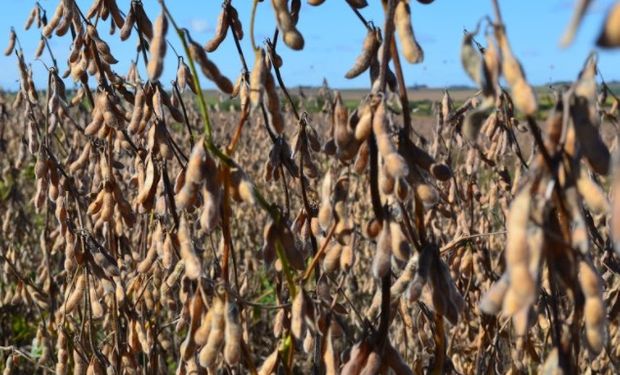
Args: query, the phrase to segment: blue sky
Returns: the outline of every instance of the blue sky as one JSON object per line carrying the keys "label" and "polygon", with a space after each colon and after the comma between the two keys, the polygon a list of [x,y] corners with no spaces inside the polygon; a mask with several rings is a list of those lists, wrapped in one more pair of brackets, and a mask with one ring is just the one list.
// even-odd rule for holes
{"label": "blue sky", "polygon": [[[571,80],[575,78],[583,62],[594,46],[594,42],[613,0],[595,0],[573,44],[565,49],[559,48],[559,40],[571,15],[574,0],[500,0],[503,15],[514,52],[522,62],[529,80],[535,84],[545,84],[552,80]],[[360,22],[343,0],[326,0],[322,6],[313,7],[303,1],[299,27],[306,40],[304,51],[293,51],[278,43],[278,49],[284,60],[282,71],[285,82],[290,86],[303,85],[320,85],[323,78],[327,78],[332,87],[347,88],[368,87],[368,79],[365,74],[353,80],[344,79],[344,75],[354,61],[360,50],[365,31]],[[418,65],[404,64],[405,79],[408,85],[421,84],[438,87],[471,83],[464,73],[459,60],[459,50],[464,28],[472,29],[483,15],[492,15],[491,0],[437,0],[429,5],[423,5],[411,0],[412,16],[416,35],[425,52],[425,62]],[[42,63],[32,61],[41,31],[34,28],[24,32],[23,24],[35,1],[28,0],[4,0],[3,10],[0,14],[0,46],[4,49],[10,27],[15,26],[29,62],[33,64],[36,82],[39,88],[45,84],[46,76]],[[169,0],[168,4],[177,21],[191,30],[194,39],[203,43],[212,36],[220,8],[220,0]],[[121,43],[117,34],[108,36],[108,24],[100,24],[100,34],[109,42],[114,55],[120,62],[112,68],[119,74],[125,74],[130,60],[135,58],[135,32],[127,42]],[[231,80],[235,80],[241,68],[231,35],[219,48],[209,56]],[[275,25],[275,19],[269,0],[258,5],[255,35],[259,42],[272,35]],[[620,79],[620,51],[600,51],[599,66],[606,80]],[[0,59],[0,88],[13,89],[17,87],[17,72],[14,56],[6,57],[2,55]],[[253,60],[248,34],[251,0],[233,0],[246,30],[242,45],[247,58]],[[63,38],[54,37],[50,40],[62,72],[66,67],[65,60],[69,50],[70,38],[69,33]],[[382,10],[379,0],[369,0],[370,6],[362,10],[364,16],[382,26]],[[167,67],[161,81],[168,83],[174,77],[176,61],[170,49],[167,56]],[[146,11],[153,19],[161,12],[156,0],[144,0]],[[59,0],[40,0],[50,18]],[[130,0],[116,0],[122,11],[129,9]],[[78,0],[78,4],[86,11],[93,0]],[[178,39],[170,32],[170,39],[177,50],[181,51]],[[43,60],[49,64],[49,56],[45,53]]]}

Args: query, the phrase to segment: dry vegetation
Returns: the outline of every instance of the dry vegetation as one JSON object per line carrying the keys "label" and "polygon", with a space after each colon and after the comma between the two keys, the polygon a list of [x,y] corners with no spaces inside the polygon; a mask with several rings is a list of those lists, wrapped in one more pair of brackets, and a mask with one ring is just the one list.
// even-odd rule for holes
{"label": "dry vegetation", "polygon": [[[616,159],[618,99],[597,75],[596,56],[591,54],[572,86],[558,87],[550,110],[543,110],[510,46],[496,0],[494,19],[486,18],[462,40],[463,67],[479,90],[455,105],[447,91],[434,102],[432,121],[423,132],[412,113],[400,64],[421,62],[425,56],[413,33],[411,12],[433,1],[384,0],[385,19],[369,23],[363,17],[366,0],[346,0],[368,31],[362,50],[346,76],[370,74],[372,85],[352,110],[340,94],[326,86],[306,97],[288,95],[278,48],[303,49],[303,31],[295,27],[303,11],[300,0],[254,1],[254,7],[272,7],[277,25],[274,37],[258,47],[253,39],[253,15],[239,15],[230,1],[224,1],[214,36],[204,46],[174,21],[174,9],[160,1],[160,14],[146,14],[139,0],[121,11],[114,0],[94,0],[90,9],[80,9],[74,0],[62,0],[48,17],[37,3],[24,27],[43,36],[36,58],[50,54],[47,38],[73,38],[69,56],[55,56],[68,62],[66,72],[51,64],[46,87],[35,87],[29,57],[23,54],[16,31],[12,30],[6,54],[17,61],[20,87],[16,94],[2,94],[0,104],[0,211],[3,217],[0,238],[0,354],[4,373],[135,374],[247,374],[371,374],[616,373],[620,364],[620,265],[616,251],[620,237],[620,170]],[[207,56],[222,43],[236,43],[243,72],[233,84]],[[119,38],[138,45],[139,59],[124,76],[114,72],[115,57],[105,39]],[[620,4],[614,5],[597,42],[600,47],[620,46]],[[201,84],[205,77],[235,101],[209,105]],[[580,0],[564,42],[569,44],[590,1]],[[163,69],[178,71],[170,87],[159,82]],[[180,51],[177,66],[164,66],[164,55]],[[254,51],[242,51],[238,40],[251,37]],[[319,6],[323,0],[307,0],[308,5]]]}

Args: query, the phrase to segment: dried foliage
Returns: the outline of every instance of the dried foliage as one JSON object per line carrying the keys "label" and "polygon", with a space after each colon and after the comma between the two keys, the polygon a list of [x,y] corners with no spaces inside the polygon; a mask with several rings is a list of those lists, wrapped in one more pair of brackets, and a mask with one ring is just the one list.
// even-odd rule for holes
{"label": "dried foliage", "polygon": [[[114,0],[97,0],[85,11],[73,0],[61,0],[49,18],[38,3],[27,17],[25,29],[35,27],[42,35],[35,59],[48,52],[54,64],[48,70],[47,87],[37,88],[16,31],[11,29],[5,55],[16,58],[20,85],[18,93],[0,96],[1,233],[0,240],[0,347],[4,373],[134,374],[299,373],[356,374],[614,373],[618,371],[620,333],[617,316],[620,311],[620,158],[617,135],[603,133],[617,122],[619,99],[598,76],[596,55],[589,56],[573,85],[557,88],[551,109],[545,112],[513,51],[496,0],[495,14],[464,35],[461,50],[462,66],[480,91],[456,108],[448,92],[434,106],[435,126],[423,137],[412,119],[400,59],[419,64],[425,56],[413,33],[412,16],[424,7],[408,0],[383,0],[385,15],[381,28],[363,18],[364,0],[346,0],[367,30],[360,55],[345,74],[348,79],[368,72],[372,86],[356,108],[347,108],[341,94],[324,86],[314,98],[292,97],[285,85],[274,39],[256,47],[253,28],[257,0],[246,30],[230,0],[224,1],[214,34],[203,46],[179,26],[162,0],[159,14],[148,15],[136,0],[123,13]],[[302,50],[305,41],[296,21],[304,14],[300,0],[271,0],[279,38],[291,49]],[[114,72],[115,58],[100,29],[109,20],[111,38],[137,41],[138,57],[124,77]],[[243,69],[234,86],[207,55],[226,42],[236,44]],[[608,15],[597,43],[608,48],[620,45],[618,3]],[[235,101],[229,112],[221,102],[208,106],[201,85],[202,74]],[[72,38],[66,72],[59,72],[47,39]],[[563,42],[569,44],[590,1],[580,1]],[[239,42],[247,33],[252,40],[253,64],[250,72]],[[177,67],[164,66],[164,55],[176,52],[172,46],[180,44]],[[169,88],[158,81],[165,68],[177,73]],[[319,113],[307,113],[310,105],[323,106]],[[475,39],[484,30],[485,47]],[[141,79],[138,67],[143,65],[148,77]],[[317,7],[325,1],[307,0]]]}

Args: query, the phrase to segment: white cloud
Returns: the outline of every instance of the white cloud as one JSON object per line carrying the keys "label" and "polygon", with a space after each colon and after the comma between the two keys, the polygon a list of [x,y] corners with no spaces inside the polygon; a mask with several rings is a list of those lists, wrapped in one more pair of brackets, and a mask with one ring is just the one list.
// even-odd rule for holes
{"label": "white cloud", "polygon": [[190,28],[192,32],[197,33],[203,33],[209,31],[210,28],[208,22],[204,19],[195,18],[190,20]]}

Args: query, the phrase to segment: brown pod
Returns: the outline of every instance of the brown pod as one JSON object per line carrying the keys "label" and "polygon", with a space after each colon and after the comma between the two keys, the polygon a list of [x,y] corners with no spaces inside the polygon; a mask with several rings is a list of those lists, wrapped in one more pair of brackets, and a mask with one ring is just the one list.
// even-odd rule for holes
{"label": "brown pod", "polygon": [[281,226],[279,229],[279,240],[281,244],[287,259],[290,264],[294,269],[301,270],[305,270],[304,257],[297,245],[297,242],[292,232],[288,226]]}
{"label": "brown pod", "polygon": [[157,257],[157,245],[162,243],[162,230],[161,225],[159,222],[151,236],[151,243],[145,257],[138,265],[136,269],[140,273],[147,273],[151,268],[153,264]]}
{"label": "brown pod", "polygon": [[282,33],[283,40],[286,45],[292,49],[297,50],[303,49],[304,43],[304,39],[300,32],[296,29],[294,20],[288,8],[287,0],[272,0],[272,4],[274,9],[278,26]]}
{"label": "brown pod", "polygon": [[325,253],[325,256],[323,260],[323,269],[329,273],[335,271],[340,265],[340,260],[343,246],[337,242],[332,242],[334,243],[329,244],[327,249]]}
{"label": "brown pod", "polygon": [[506,80],[510,86],[514,85],[519,81],[525,79],[522,67],[520,63],[514,56],[511,50],[506,37],[505,34],[501,33],[498,38],[498,42],[502,53],[502,71]]}
{"label": "brown pod", "polygon": [[291,332],[296,339],[301,340],[303,332],[304,324],[304,313],[307,307],[308,302],[304,290],[300,289],[294,299],[291,308]]}
{"label": "brown pod", "polygon": [[95,135],[100,129],[103,124],[104,119],[104,115],[102,111],[98,109],[100,108],[95,107],[93,111],[92,116],[93,116],[91,122],[85,127],[84,131],[86,135],[91,136]]}
{"label": "brown pod", "polygon": [[276,367],[278,363],[279,355],[280,352],[277,347],[264,361],[263,363],[258,370],[258,375],[271,375],[276,371]]}
{"label": "brown pod", "polygon": [[169,269],[173,264],[174,257],[177,250],[180,246],[177,236],[172,233],[166,233],[164,242],[162,246],[162,264],[165,269]]}
{"label": "brown pod", "polygon": [[440,181],[448,181],[451,177],[452,179],[452,172],[449,166],[445,164],[441,163],[435,163],[431,165],[430,170],[431,175]]}
{"label": "brown pod", "polygon": [[187,85],[195,95],[197,91],[193,76],[189,67],[185,62],[180,62],[179,67],[177,73],[177,81],[179,85],[179,89],[182,93]]}
{"label": "brown pod", "polygon": [[267,74],[267,69],[265,63],[265,51],[261,49],[255,52],[255,62],[250,77],[250,91],[249,96],[252,109],[257,108],[262,102],[265,83],[266,78]]}
{"label": "brown pod", "polygon": [[372,273],[375,278],[380,279],[390,272],[390,267],[392,251],[391,246],[391,236],[389,227],[389,223],[383,222],[383,228],[377,240],[376,252],[373,258],[372,267]]}
{"label": "brown pod", "polygon": [[349,245],[345,245],[347,246],[343,246],[341,253],[340,260],[340,266],[341,270],[346,271],[347,271],[352,267],[355,262],[355,254],[353,250],[353,247]]}
{"label": "brown pod", "polygon": [[265,93],[266,93],[268,117],[269,117],[270,123],[274,131],[280,134],[284,131],[284,118],[281,111],[280,106],[280,100],[275,86],[275,82],[271,72],[266,72],[264,84]]}
{"label": "brown pod", "polygon": [[215,361],[224,343],[225,335],[225,315],[226,313],[224,303],[221,297],[216,295],[214,299],[211,309],[213,313],[211,320],[211,326],[208,338],[206,343],[200,351],[198,355],[199,362],[201,366],[210,369],[215,365]]}
{"label": "brown pod", "polygon": [[415,188],[415,192],[416,196],[420,199],[425,206],[430,207],[435,206],[439,201],[439,197],[437,192],[433,186],[426,184],[418,184]]}
{"label": "brown pod", "polygon": [[480,131],[488,116],[488,113],[484,110],[479,109],[475,109],[467,113],[464,119],[462,127],[462,131],[463,137],[467,140],[472,142],[476,142]]}
{"label": "brown pod", "polygon": [[483,74],[483,62],[482,57],[473,44],[474,33],[465,32],[461,46],[460,56],[461,58],[461,62],[465,71],[472,80],[479,86],[483,86],[482,80],[485,78]]}
{"label": "brown pod", "polygon": [[229,5],[229,13],[231,21],[231,26],[233,31],[239,40],[242,40],[244,35],[242,24],[240,21],[238,13],[236,9],[231,5]]}
{"label": "brown pod", "polygon": [[486,78],[483,87],[483,93],[487,96],[492,95],[496,96],[499,88],[499,79],[501,72],[501,58],[499,49],[496,42],[491,34],[487,34],[487,47],[484,51],[483,57],[484,59],[483,70],[485,78]]}
{"label": "brown pod", "polygon": [[193,184],[202,184],[208,172],[207,165],[210,158],[206,152],[204,145],[204,141],[201,137],[192,149],[187,166],[184,178],[185,182],[184,185]]}
{"label": "brown pod", "polygon": [[387,170],[386,164],[384,162],[381,166],[380,172],[378,176],[378,182],[382,193],[386,195],[390,195],[394,193],[396,183],[396,179],[391,176]]}
{"label": "brown pod", "polygon": [[526,185],[513,200],[511,204],[509,213],[506,219],[507,234],[505,255],[507,268],[509,271],[511,266],[521,264],[526,264],[528,259],[527,238],[527,225],[529,221],[531,209],[531,199],[529,190]]}
{"label": "brown pod", "polygon": [[389,136],[388,121],[384,101],[382,100],[376,108],[372,122],[372,126],[376,139],[377,147],[380,154],[383,157],[386,169],[390,176],[394,178],[405,177],[409,172],[408,167],[404,159],[396,150]]}
{"label": "brown pod", "polygon": [[149,50],[151,57],[148,64],[147,69],[150,81],[157,81],[163,71],[163,65],[167,47],[166,40],[166,34],[168,26],[168,22],[166,16],[162,13],[155,21],[153,38],[150,44]]}
{"label": "brown pod", "polygon": [[365,7],[368,5],[367,0],[346,0],[347,3],[351,6],[357,9],[360,9]]}
{"label": "brown pod", "polygon": [[185,266],[185,273],[190,280],[195,280],[201,275],[201,264],[200,259],[195,252],[187,222],[184,217],[182,217],[179,226],[178,234],[180,245],[180,254]]}
{"label": "brown pod", "polygon": [[369,105],[363,105],[359,111],[359,119],[355,128],[355,139],[361,142],[366,140],[369,136],[372,130],[373,116],[372,110]]}
{"label": "brown pod", "polygon": [[602,296],[598,295],[599,296],[586,298],[584,309],[584,317],[586,329],[586,338],[590,349],[596,354],[600,353],[607,342],[607,323],[605,307],[602,298]]}
{"label": "brown pod", "polygon": [[132,3],[128,12],[123,25],[120,30],[119,35],[121,40],[124,41],[128,39],[131,34],[133,27],[136,22],[136,18],[133,5]]}
{"label": "brown pod", "polygon": [[[325,375],[337,375],[338,373],[339,363],[337,354],[334,350],[333,343],[333,330],[334,325],[330,325],[327,332],[325,339],[324,338],[325,343],[323,353],[323,360],[325,367]],[[310,353],[312,349],[313,345],[308,345],[309,350],[306,352]],[[313,338],[309,331],[306,337]]]}
{"label": "brown pod", "polygon": [[407,61],[413,64],[422,63],[424,59],[424,53],[422,49],[415,38],[411,21],[411,17],[409,4],[405,0],[401,0],[397,3],[394,15],[394,21],[397,33],[403,50],[403,54]]}
{"label": "brown pod", "polygon": [[513,55],[505,35],[502,30],[495,33],[496,34],[502,55],[502,71],[508,83],[511,87],[513,91],[513,97],[515,106],[528,115],[533,115],[537,109],[537,104],[534,92],[531,86],[527,83],[523,70],[519,61]]}
{"label": "brown pod", "polygon": [[371,351],[368,356],[364,365],[359,375],[373,375],[379,373],[382,365],[383,360],[381,355],[379,354],[378,349],[374,349],[376,350]]}
{"label": "brown pod", "polygon": [[73,350],[74,374],[86,374],[87,369],[87,365],[86,361],[80,352],[75,348]]}
{"label": "brown pod", "polygon": [[128,131],[132,134],[137,133],[141,121],[143,117],[144,111],[143,111],[145,103],[145,95],[143,89],[139,86],[138,86],[135,93],[134,98],[134,106],[130,121],[128,127]]}
{"label": "brown pod", "polygon": [[351,350],[348,361],[345,363],[341,371],[341,375],[359,375],[364,367],[371,350],[371,348],[367,341],[362,341],[362,342],[355,344]]}
{"label": "brown pod", "polygon": [[[101,268],[104,272],[107,277],[120,276],[120,270],[116,264],[116,260],[110,255],[98,249],[92,253],[92,257],[95,264]],[[123,290],[121,286],[117,284],[117,290]]]}
{"label": "brown pod", "polygon": [[99,217],[102,222],[108,222],[112,220],[112,216],[114,211],[114,206],[115,204],[113,196],[112,191],[105,187],[105,192],[103,196],[103,202]]}
{"label": "brown pod", "polygon": [[37,179],[41,179],[45,178],[50,170],[50,165],[46,156],[44,152],[40,152],[34,167],[34,174]]}
{"label": "brown pod", "polygon": [[379,234],[383,228],[383,224],[379,221],[376,219],[371,219],[367,224],[365,230],[365,234],[370,238],[376,238]]}
{"label": "brown pod", "polygon": [[396,222],[391,221],[389,224],[391,242],[391,246],[392,252],[397,259],[404,262],[408,261],[412,253],[411,248],[404,233],[400,224]]}
{"label": "brown pod", "polygon": [[177,175],[174,180],[174,186],[173,190],[175,194],[178,194],[181,190],[185,184],[185,169],[180,169],[178,174]]}
{"label": "brown pod", "polygon": [[183,260],[179,260],[175,266],[162,284],[161,289],[161,294],[166,295],[170,289],[176,285],[182,274],[185,268]]}
{"label": "brown pod", "polygon": [[142,3],[138,2],[132,4],[133,9],[134,8],[136,20],[138,26],[140,30],[146,37],[150,41],[153,37],[153,26],[150,20],[144,11]]}
{"label": "brown pod", "polygon": [[372,119],[372,130],[374,131],[377,141],[376,141],[379,153],[384,157],[389,154],[395,152],[395,148],[390,139],[389,136],[388,120],[385,107],[385,103],[382,99],[377,106],[375,110],[374,115]]}
{"label": "brown pod", "polygon": [[556,150],[561,138],[563,129],[563,105],[562,101],[558,101],[550,112],[547,119],[545,126],[546,139],[545,140],[545,146],[550,154],[555,154]]}
{"label": "brown pod", "polygon": [[39,23],[39,7],[40,6],[36,5],[34,7],[29,14],[29,15],[25,23],[24,28],[25,30],[29,30],[36,18]]}
{"label": "brown pod", "polygon": [[601,187],[593,181],[591,177],[587,175],[587,173],[584,168],[581,168],[579,177],[576,183],[578,191],[587,205],[594,214],[602,214],[608,212],[610,206],[605,193]]}
{"label": "brown pod", "polygon": [[578,277],[580,286],[586,298],[595,298],[602,293],[602,287],[600,277],[594,267],[588,263],[584,261],[579,261]]}
{"label": "brown pod", "polygon": [[572,122],[576,137],[589,164],[596,173],[603,175],[608,175],[611,157],[609,150],[602,139],[600,133],[592,121],[594,114],[595,109],[590,106],[587,98],[582,96],[578,96],[574,98],[574,102],[570,109],[570,113],[573,121]]}
{"label": "brown pod", "polygon": [[381,43],[380,36],[378,29],[369,30],[364,40],[362,50],[356,61],[353,66],[345,75],[346,78],[350,79],[354,78],[358,76],[369,68],[372,59],[376,54],[379,47]]}
{"label": "brown pod", "polygon": [[135,199],[135,202],[140,204],[147,205],[151,200],[154,196],[156,191],[160,176],[159,171],[155,164],[152,154],[149,153],[146,158],[147,159],[145,180],[143,185]]}
{"label": "brown pod", "polygon": [[221,218],[220,211],[220,194],[216,195],[212,194],[203,186],[202,193],[203,199],[203,203],[202,212],[200,218],[200,224],[202,229],[207,233],[211,233],[219,223]]}
{"label": "brown pod", "polygon": [[327,155],[330,156],[334,156],[336,153],[336,147],[335,142],[333,138],[330,138],[325,144],[323,148],[323,152]]}
{"label": "brown pod", "polygon": [[569,23],[561,39],[560,44],[563,47],[567,47],[571,43],[582,20],[586,13],[588,6],[593,2],[590,0],[580,0],[576,2],[573,14]]}
{"label": "brown pod", "polygon": [[369,149],[368,142],[363,142],[360,147],[356,158],[353,167],[354,172],[360,175],[362,175],[364,172],[368,163],[369,157]]}
{"label": "brown pod", "polygon": [[16,40],[16,34],[14,30],[11,30],[10,33],[9,38],[9,42],[4,52],[5,56],[9,56],[13,51],[15,46]]}
{"label": "brown pod", "polygon": [[195,334],[200,326],[202,313],[204,306],[201,293],[194,293],[190,303],[189,314],[190,312],[190,322],[186,337],[180,347],[181,358],[186,361],[193,357],[196,351],[196,343],[194,340]]}
{"label": "brown pod", "polygon": [[230,298],[227,298],[225,308],[225,334],[224,357],[227,363],[231,366],[233,366],[240,362],[241,355],[241,346],[242,328],[240,322],[239,311],[238,307],[235,303],[230,301]]}
{"label": "brown pod", "polygon": [[605,48],[614,48],[620,46],[620,3],[615,3],[612,8],[608,13],[602,29],[596,42],[597,46]]}
{"label": "brown pod", "polygon": [[59,311],[63,314],[67,314],[71,312],[78,305],[82,299],[82,297],[86,287],[86,277],[83,273],[78,276],[73,290],[67,297],[65,304]]}
{"label": "brown pod", "polygon": [[119,8],[118,7],[115,1],[110,0],[106,0],[105,3],[107,8],[112,16],[112,22],[116,27],[120,28],[124,25],[124,20]]}
{"label": "brown pod", "polygon": [[59,24],[65,12],[64,2],[61,2],[56,8],[53,16],[43,28],[42,31],[42,35],[48,39],[52,33],[56,28]]}
{"label": "brown pod", "polygon": [[[399,149],[410,166],[416,165],[425,170],[430,172],[434,175],[431,169],[432,165],[437,163],[435,159],[429,154],[424,150],[416,145],[409,139],[405,139],[399,142]],[[445,171],[440,174],[445,174],[447,173],[451,175],[451,171],[449,171],[449,167],[445,166],[448,170],[447,172]],[[446,178],[446,180],[450,177]]]}
{"label": "brown pod", "polygon": [[200,347],[206,344],[211,328],[211,323],[213,315],[213,309],[209,309],[207,313],[203,315],[201,321],[200,325],[197,329],[194,334],[194,341],[197,346]]}
{"label": "brown pod", "polygon": [[87,209],[87,213],[90,215],[94,215],[98,213],[101,209],[103,205],[103,198],[105,194],[105,190],[101,189],[97,195],[94,201],[89,205]]}
{"label": "brown pod", "polygon": [[406,163],[401,155],[397,151],[389,154],[384,157],[384,164],[389,175],[394,178],[403,178],[409,174],[409,170]]}
{"label": "brown pod", "polygon": [[446,123],[449,121],[451,112],[452,112],[452,104],[453,106],[452,100],[447,90],[445,90],[441,102],[441,111],[443,122]]}
{"label": "brown pod", "polygon": [[536,97],[533,88],[523,79],[516,81],[512,86],[512,96],[514,103],[516,107],[527,115],[534,115],[538,109],[537,104]]}
{"label": "brown pod", "polygon": [[227,77],[223,76],[217,66],[210,60],[205,56],[207,55],[203,53],[198,61],[201,67],[202,72],[207,78],[215,83],[219,90],[225,93],[230,95],[233,90],[233,84]]}
{"label": "brown pod", "polygon": [[519,289],[526,289],[530,290],[532,289],[531,285],[534,284],[527,278],[531,278],[529,273],[526,273],[525,267],[518,266],[520,267],[513,267],[511,279],[509,288],[506,290],[502,304],[501,312],[503,316],[510,316],[515,317],[520,311],[527,310],[527,308],[531,303],[533,296],[530,296],[523,294],[522,290],[517,291],[512,285],[523,282],[526,288],[520,286]]}
{"label": "brown pod", "polygon": [[[347,149],[350,144],[355,141],[353,133],[348,124],[348,110],[343,104],[341,96],[339,92],[336,92],[335,98],[333,118],[334,128],[334,140],[337,148],[337,152],[339,156],[346,152]],[[351,159],[355,155],[349,155]]]}
{"label": "brown pod", "polygon": [[208,52],[212,52],[216,50],[221,43],[225,38],[229,28],[229,14],[228,7],[224,6],[218,18],[217,24],[213,38],[206,42],[204,49]]}
{"label": "brown pod", "polygon": [[232,175],[234,186],[231,186],[237,196],[238,196],[239,200],[250,204],[255,204],[255,188],[253,184],[247,174],[240,169],[236,169]]}
{"label": "brown pod", "polygon": [[332,218],[333,214],[333,209],[331,201],[332,175],[328,170],[322,182],[321,187],[321,202],[318,214],[318,221],[322,229],[323,230],[327,230]]}

